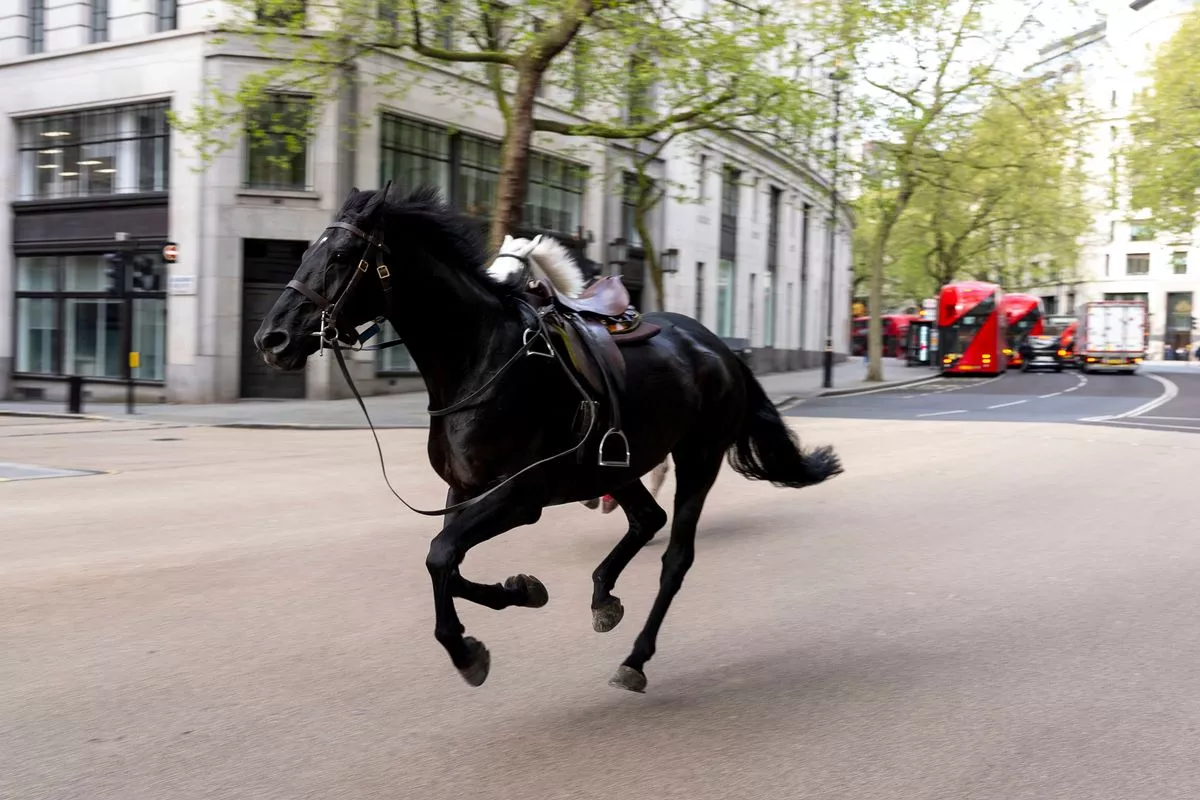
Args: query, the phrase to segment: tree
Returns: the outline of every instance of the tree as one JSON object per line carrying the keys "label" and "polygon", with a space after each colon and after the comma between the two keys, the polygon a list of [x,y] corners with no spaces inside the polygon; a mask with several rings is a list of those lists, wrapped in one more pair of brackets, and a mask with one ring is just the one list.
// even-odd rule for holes
{"label": "tree", "polygon": [[990,0],[911,0],[901,5],[887,0],[827,0],[828,35],[840,43],[842,52],[858,80],[873,90],[863,124],[882,129],[877,154],[870,161],[879,190],[864,195],[858,206],[859,215],[872,220],[871,239],[867,242],[866,263],[869,274],[869,381],[882,381],[882,305],[886,262],[893,233],[926,177],[936,173],[944,142],[981,110],[983,95],[1002,74],[998,64],[1013,42],[1027,30],[1032,17],[1019,18],[1017,23],[989,21],[1011,5]]}
{"label": "tree", "polygon": [[[1082,159],[1083,141],[1095,118],[1083,105],[1077,85],[1025,78],[1013,84],[991,86],[984,109],[969,124],[949,130],[936,151],[920,159],[919,179],[907,210],[894,227],[884,265],[887,282],[898,289],[900,297],[931,296],[942,284],[967,278],[996,281],[1010,290],[1058,281],[1062,265],[1076,265],[1082,238],[1093,220],[1086,196],[1086,175]],[[867,207],[879,203],[875,195],[863,195]],[[875,232],[868,224],[865,236]]]}
{"label": "tree", "polygon": [[1134,209],[1150,209],[1157,226],[1170,231],[1189,235],[1195,227],[1200,207],[1200,112],[1200,66],[1195,55],[1200,45],[1200,7],[1193,6],[1182,18],[1179,28],[1159,49],[1150,72],[1150,86],[1136,96],[1132,118],[1132,143],[1124,150]]}
{"label": "tree", "polygon": [[[231,0],[237,19],[223,24],[223,34],[243,47],[250,42],[271,56],[271,65],[241,82],[232,92],[210,84],[208,98],[189,118],[173,117],[174,126],[193,137],[206,160],[230,146],[245,127],[252,140],[289,135],[294,150],[312,129],[312,119],[297,133],[277,119],[264,122],[250,111],[261,109],[269,93],[283,87],[312,95],[323,103],[333,102],[366,79],[397,94],[419,79],[456,93],[466,83],[484,87],[505,120],[502,153],[490,234],[493,245],[521,223],[528,176],[529,149],[535,134],[636,141],[660,137],[668,140],[739,108],[760,107],[781,88],[771,76],[792,58],[787,36],[798,20],[790,7],[717,3],[699,17],[684,14],[669,0],[529,0],[509,6],[499,0],[331,0],[316,19],[305,19],[302,0]],[[574,114],[557,113],[539,106],[540,95],[549,90],[573,108]],[[434,64],[453,73],[434,72]]]}

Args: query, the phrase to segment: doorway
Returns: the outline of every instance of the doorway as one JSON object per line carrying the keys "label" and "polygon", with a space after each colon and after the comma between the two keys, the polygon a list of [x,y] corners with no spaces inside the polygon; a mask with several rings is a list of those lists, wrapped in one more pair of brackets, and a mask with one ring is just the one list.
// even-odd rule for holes
{"label": "doorway", "polygon": [[254,345],[253,338],[264,318],[296,271],[308,246],[307,241],[243,239],[243,270],[240,377],[240,396],[244,398],[303,399],[306,393],[305,371],[301,370],[290,372],[280,371],[266,364]]}

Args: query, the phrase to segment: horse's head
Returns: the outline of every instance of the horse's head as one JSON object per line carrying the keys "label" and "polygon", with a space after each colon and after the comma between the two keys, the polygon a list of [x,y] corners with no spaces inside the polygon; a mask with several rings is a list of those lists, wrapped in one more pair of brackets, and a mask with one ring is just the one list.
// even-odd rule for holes
{"label": "horse's head", "polygon": [[255,344],[268,364],[286,370],[301,369],[308,356],[320,349],[322,338],[332,343],[335,339],[348,344],[356,340],[355,328],[387,313],[385,294],[379,289],[387,287],[390,277],[385,261],[386,248],[383,243],[383,209],[391,186],[391,182],[377,192],[352,190],[336,218],[306,251],[294,277],[264,318],[254,338]]}

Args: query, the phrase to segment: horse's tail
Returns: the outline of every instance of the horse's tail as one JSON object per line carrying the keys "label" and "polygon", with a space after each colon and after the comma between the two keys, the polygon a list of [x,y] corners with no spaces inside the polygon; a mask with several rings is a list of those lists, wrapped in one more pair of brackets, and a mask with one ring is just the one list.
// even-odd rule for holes
{"label": "horse's tail", "polygon": [[784,422],[779,413],[748,366],[741,362],[746,390],[746,412],[741,429],[734,444],[728,454],[730,465],[740,474],[752,480],[766,480],[777,486],[798,488],[817,484],[843,472],[840,461],[830,445],[806,451],[801,448],[793,432]]}

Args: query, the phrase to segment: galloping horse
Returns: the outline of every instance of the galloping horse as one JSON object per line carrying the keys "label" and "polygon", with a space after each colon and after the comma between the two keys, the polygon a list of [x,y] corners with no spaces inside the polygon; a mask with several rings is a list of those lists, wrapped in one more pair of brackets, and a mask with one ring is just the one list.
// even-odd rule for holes
{"label": "galloping horse", "polygon": [[[813,486],[843,471],[831,447],[803,451],[747,366],[714,334],[691,317],[673,313],[646,314],[644,320],[661,329],[653,338],[621,348],[627,373],[619,398],[598,398],[584,386],[529,295],[530,281],[540,277],[568,289],[578,271],[563,249],[547,245],[488,268],[477,223],[449,209],[435,189],[421,188],[404,197],[389,185],[378,191],[352,191],[334,220],[304,254],[296,274],[260,325],[254,342],[269,365],[295,371],[323,346],[332,349],[349,382],[341,350],[357,342],[357,327],[386,317],[399,332],[427,386],[431,404],[428,453],[433,470],[448,484],[447,508],[421,514],[445,514],[444,526],[431,542],[426,562],[433,586],[436,637],[466,682],[479,687],[490,670],[490,655],[482,643],[466,635],[455,608],[455,597],[499,610],[510,606],[539,607],[549,601],[545,586],[534,577],[518,574],[499,584],[479,584],[465,578],[459,568],[470,548],[517,527],[538,522],[544,507],[613,495],[628,518],[628,531],[593,573],[593,627],[601,633],[613,629],[625,611],[612,591],[622,570],[669,519],[639,478],[672,455],[676,470],[674,513],[657,596],[631,652],[609,683],[633,691],[645,691],[644,666],[654,653],[658,631],[693,559],[697,521],[725,457],[740,475],[786,487]],[[627,467],[600,463],[601,415],[611,420],[619,410],[629,454]]]}

